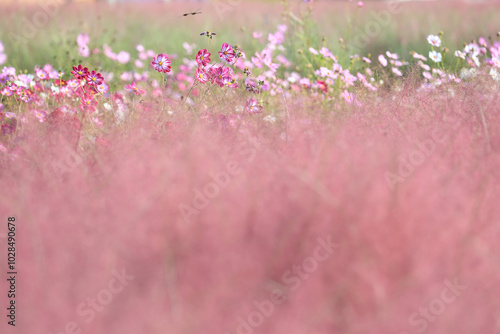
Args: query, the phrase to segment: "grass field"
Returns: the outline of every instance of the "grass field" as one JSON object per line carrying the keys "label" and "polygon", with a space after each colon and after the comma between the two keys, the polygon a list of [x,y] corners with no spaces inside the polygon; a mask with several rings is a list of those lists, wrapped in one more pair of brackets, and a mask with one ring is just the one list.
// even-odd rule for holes
{"label": "grass field", "polygon": [[60,4],[55,0],[27,6],[1,4],[0,39],[0,245],[2,334],[118,333],[327,334],[500,333],[500,245],[500,99],[500,3],[426,2],[265,2],[223,1],[209,3],[87,4]]}

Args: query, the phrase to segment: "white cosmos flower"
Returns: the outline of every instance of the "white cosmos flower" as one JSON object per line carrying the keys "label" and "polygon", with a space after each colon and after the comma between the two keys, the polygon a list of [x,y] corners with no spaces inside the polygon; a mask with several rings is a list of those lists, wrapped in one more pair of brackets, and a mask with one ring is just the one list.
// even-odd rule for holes
{"label": "white cosmos flower", "polygon": [[473,54],[472,57],[471,57],[477,67],[480,67],[480,63],[478,58],[476,54]]}
{"label": "white cosmos flower", "polygon": [[490,75],[493,79],[494,80],[498,82],[500,81],[500,76],[496,68],[491,68],[490,72],[489,73]]}
{"label": "white cosmos flower", "polygon": [[268,115],[263,118],[263,119],[268,122],[273,123],[277,122],[276,121],[276,117],[275,117],[271,115]]}
{"label": "white cosmos flower", "polygon": [[500,68],[500,57],[493,57],[492,59],[493,65],[499,68]]}
{"label": "white cosmos flower", "polygon": [[474,54],[478,55],[480,50],[479,51],[479,47],[475,44],[471,43],[467,45],[466,46],[464,49],[465,52],[469,54]]}
{"label": "white cosmos flower", "polygon": [[463,51],[456,50],[454,54],[457,57],[461,58],[465,60],[465,53],[461,52]]}
{"label": "white cosmos flower", "polygon": [[434,62],[438,63],[442,61],[442,55],[438,52],[434,51],[430,51],[429,54],[429,58],[431,58]]}
{"label": "white cosmos flower", "polygon": [[427,38],[427,40],[432,46],[439,47],[441,46],[441,41],[439,37],[434,35],[429,35]]}

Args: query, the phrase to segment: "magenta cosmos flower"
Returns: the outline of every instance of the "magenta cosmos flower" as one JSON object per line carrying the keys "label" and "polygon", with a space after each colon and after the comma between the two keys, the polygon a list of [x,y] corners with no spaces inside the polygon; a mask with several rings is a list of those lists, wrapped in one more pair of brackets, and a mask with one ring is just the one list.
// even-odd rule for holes
{"label": "magenta cosmos flower", "polygon": [[229,75],[230,77],[229,68],[225,67],[217,67],[215,68],[211,68],[211,74],[213,82],[213,83],[218,85],[222,88],[227,80],[226,79]]}
{"label": "magenta cosmos flower", "polygon": [[82,65],[78,65],[78,67],[74,66],[72,71],[71,72],[76,79],[82,79],[86,78],[89,72],[89,69],[86,67],[82,67]]}
{"label": "magenta cosmos flower", "polygon": [[198,68],[195,73],[196,78],[199,82],[203,84],[209,81],[209,74],[202,68]]}
{"label": "magenta cosmos flower", "polygon": [[196,57],[196,62],[201,66],[205,67],[211,60],[210,58],[211,54],[206,49],[202,49],[201,51],[200,49]]}
{"label": "magenta cosmos flower", "polygon": [[230,63],[234,60],[235,56],[233,48],[228,44],[227,43],[223,43],[221,49],[221,50],[219,53],[220,58],[225,61],[229,63]]}
{"label": "magenta cosmos flower", "polygon": [[125,88],[130,90],[134,91],[135,95],[138,95],[145,94],[145,91],[138,88],[135,82],[132,82],[132,84],[126,85]]}
{"label": "magenta cosmos flower", "polygon": [[161,73],[167,73],[171,71],[171,63],[166,54],[160,54],[156,57],[154,57],[151,63],[152,65],[155,69],[156,70]]}
{"label": "magenta cosmos flower", "polygon": [[88,73],[86,79],[89,85],[94,86],[98,86],[102,84],[103,82],[103,78],[101,74],[95,71],[90,71],[92,72]]}

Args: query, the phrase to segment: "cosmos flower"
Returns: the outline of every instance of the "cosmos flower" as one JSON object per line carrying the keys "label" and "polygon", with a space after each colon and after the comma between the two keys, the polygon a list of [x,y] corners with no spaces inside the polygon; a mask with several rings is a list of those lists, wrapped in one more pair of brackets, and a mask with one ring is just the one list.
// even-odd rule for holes
{"label": "cosmos flower", "polygon": [[198,54],[196,56],[196,62],[197,62],[199,66],[205,67],[206,66],[210,63],[211,59],[210,60],[211,53],[210,53],[205,49],[201,49],[203,50],[199,50]]}
{"label": "cosmos flower", "polygon": [[201,68],[198,68],[195,73],[195,76],[198,81],[203,84],[209,81],[210,78],[208,74],[205,69]]}
{"label": "cosmos flower", "polygon": [[344,90],[342,94],[342,96],[346,102],[350,104],[354,101],[354,97],[352,93],[350,93],[346,90]]}
{"label": "cosmos flower", "polygon": [[79,49],[79,53],[81,56],[86,58],[90,56],[90,50],[88,46],[84,45],[85,46],[80,46]]}
{"label": "cosmos flower", "polygon": [[253,98],[252,98],[248,100],[246,104],[246,110],[247,110],[249,114],[255,114],[262,113],[263,106],[262,108],[261,104],[260,106],[257,100]]}
{"label": "cosmos flower", "polygon": [[456,50],[454,54],[457,57],[465,60],[465,53],[461,52],[463,51]]}
{"label": "cosmos flower", "polygon": [[500,74],[499,74],[497,69],[495,68],[491,68],[489,73],[493,80],[497,81],[498,83],[500,80]]}
{"label": "cosmos flower", "polygon": [[211,74],[213,82],[221,87],[223,87],[225,83],[225,80],[227,83],[227,78],[229,74],[229,68],[225,67],[215,67],[217,68],[212,67],[211,70]]}
{"label": "cosmos flower", "polygon": [[400,70],[396,67],[392,67],[392,72],[397,76],[402,76],[402,74]]}
{"label": "cosmos flower", "polygon": [[121,52],[117,54],[116,60],[121,64],[125,64],[129,62],[130,58],[130,54],[128,52],[122,51]]}
{"label": "cosmos flower", "polygon": [[90,39],[88,34],[79,34],[77,37],[77,43],[79,47],[83,47],[88,45]]}
{"label": "cosmos flower", "polygon": [[86,78],[89,72],[89,69],[86,67],[82,67],[82,65],[78,65],[78,67],[74,66],[72,71],[71,72],[75,78],[80,80]]}
{"label": "cosmos flower", "polygon": [[223,43],[221,49],[221,50],[219,53],[220,58],[228,63],[232,63],[234,61],[235,55],[233,48],[227,43]]}
{"label": "cosmos flower", "polygon": [[90,113],[93,113],[96,109],[96,105],[98,104],[96,100],[94,100],[93,96],[90,94],[86,93],[82,96],[81,101],[80,108],[82,111],[86,111]]}
{"label": "cosmos flower", "polygon": [[472,54],[471,58],[474,63],[474,64],[476,67],[480,67],[480,64],[477,54]]}
{"label": "cosmos flower", "polygon": [[135,82],[133,82],[130,84],[125,86],[125,89],[132,90],[135,94],[136,95],[140,95],[145,94],[145,91],[138,88]]}
{"label": "cosmos flower", "polygon": [[440,47],[441,45],[441,41],[439,37],[440,36],[430,35],[427,38],[428,43],[435,47]]}
{"label": "cosmos flower", "polygon": [[309,51],[315,55],[318,55],[319,53],[317,50],[311,47],[310,46]]}
{"label": "cosmos flower", "polygon": [[430,51],[429,54],[429,58],[433,60],[434,62],[438,63],[442,61],[442,57],[441,53],[434,51]]}
{"label": "cosmos flower", "polygon": [[386,57],[385,59],[384,54],[383,56],[382,54],[378,56],[378,58],[379,62],[383,65],[382,66],[386,67],[388,63]]}
{"label": "cosmos flower", "polygon": [[160,54],[156,57],[154,57],[151,63],[155,70],[161,73],[167,73],[171,71],[171,63],[166,54]]}
{"label": "cosmos flower", "polygon": [[41,69],[36,69],[35,72],[36,76],[41,80],[47,80],[49,79],[49,75],[48,74],[45,70]]}
{"label": "cosmos flower", "polygon": [[496,56],[498,57],[493,57],[491,60],[493,65],[496,67],[500,68],[500,56]]}
{"label": "cosmos flower", "polygon": [[464,49],[464,52],[470,55],[477,54],[475,55],[479,55],[480,51],[479,47],[475,44],[473,43],[469,43],[471,44],[466,45]]}
{"label": "cosmos flower", "polygon": [[426,71],[425,70],[422,74],[426,79],[431,80],[433,77],[431,73]]}
{"label": "cosmos flower", "polygon": [[322,91],[325,93],[327,93],[328,86],[327,85],[325,82],[326,81],[317,80],[317,87]]}
{"label": "cosmos flower", "polygon": [[386,51],[386,54],[388,58],[395,60],[396,60],[400,57],[395,53],[392,53],[388,51]]}
{"label": "cosmos flower", "polygon": [[412,52],[412,54],[415,59],[419,59],[423,61],[427,61],[427,58],[426,57],[415,52]]}
{"label": "cosmos flower", "polygon": [[101,74],[95,71],[92,71],[87,74],[86,79],[87,83],[92,86],[98,86],[102,84],[103,80],[103,78]]}

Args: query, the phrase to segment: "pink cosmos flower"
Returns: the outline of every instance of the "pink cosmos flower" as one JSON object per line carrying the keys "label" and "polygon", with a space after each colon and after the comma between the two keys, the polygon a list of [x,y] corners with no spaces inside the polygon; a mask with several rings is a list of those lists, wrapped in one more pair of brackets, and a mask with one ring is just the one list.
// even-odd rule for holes
{"label": "pink cosmos flower", "polygon": [[299,82],[303,87],[308,89],[309,88],[311,87],[311,83],[309,79],[307,78],[301,78],[299,81]]}
{"label": "pink cosmos flower", "polygon": [[129,62],[130,58],[130,54],[128,52],[122,51],[121,52],[117,54],[116,60],[121,64],[125,64]]}
{"label": "pink cosmos flower", "polygon": [[78,67],[74,66],[72,71],[71,72],[75,78],[80,80],[86,78],[89,72],[89,69],[86,67],[82,67],[82,65],[78,65]]}
{"label": "pink cosmos flower", "polygon": [[246,104],[246,108],[249,114],[257,114],[262,113],[262,108],[264,108],[260,105],[259,105],[257,100],[253,98],[252,98],[248,100]]}
{"label": "pink cosmos flower", "polygon": [[195,76],[198,81],[203,84],[209,81],[209,75],[206,71],[206,70],[202,68],[198,68],[195,73]]}
{"label": "pink cosmos flower", "polygon": [[491,61],[493,65],[494,66],[500,68],[500,57],[493,57],[491,60]]}
{"label": "pink cosmos flower", "polygon": [[93,99],[93,96],[87,93],[85,93],[81,99],[80,109],[83,111],[88,111],[89,113],[93,113],[96,109],[97,101]]}
{"label": "pink cosmos flower", "polygon": [[43,110],[35,110],[37,109],[33,110],[34,113],[37,118],[41,123],[45,122],[46,116],[47,118],[47,113]]}
{"label": "pink cosmos flower", "polygon": [[133,82],[130,84],[125,86],[125,89],[128,89],[134,91],[135,95],[140,95],[145,94],[145,91],[138,88],[135,82]]}
{"label": "pink cosmos flower", "polygon": [[344,90],[342,94],[342,95],[347,103],[352,103],[354,101],[354,97],[352,93],[350,93],[346,90]]}
{"label": "pink cosmos flower", "polygon": [[388,58],[396,60],[400,57],[395,53],[392,53],[388,51],[386,51],[386,54]]}
{"label": "pink cosmos flower", "polygon": [[4,87],[0,92],[3,96],[12,96],[13,93],[14,92],[7,87]]}
{"label": "pink cosmos flower", "polygon": [[328,87],[324,81],[318,80],[317,81],[317,87],[322,91],[325,93],[327,93],[327,89]]}
{"label": "pink cosmos flower", "polygon": [[319,53],[317,50],[311,47],[310,46],[309,51],[315,55],[318,55]]}
{"label": "pink cosmos flower", "polygon": [[382,66],[386,67],[388,62],[387,61],[387,60],[382,54],[378,56],[378,58],[379,62],[383,65]]}
{"label": "pink cosmos flower", "polygon": [[77,38],[77,43],[79,47],[87,46],[89,42],[89,38],[90,39],[88,34],[79,34]]}
{"label": "pink cosmos flower", "polygon": [[171,71],[171,63],[166,54],[159,54],[157,57],[153,58],[152,62],[151,63],[152,65],[155,69],[156,70],[161,73],[167,73]]}
{"label": "pink cosmos flower", "polygon": [[97,91],[102,94],[105,94],[109,92],[109,85],[104,82],[101,83],[101,84],[97,86]]}
{"label": "pink cosmos flower", "polygon": [[86,79],[87,83],[92,86],[98,86],[102,84],[103,80],[103,78],[101,74],[95,71],[91,71],[93,72],[88,73]]}
{"label": "pink cosmos flower", "polygon": [[424,60],[422,61],[427,61],[427,58],[426,57],[415,52],[413,52],[413,57],[417,59]]}
{"label": "pink cosmos flower", "polygon": [[221,50],[219,53],[220,58],[225,61],[229,63],[232,63],[233,61],[235,56],[233,48],[227,43],[223,43],[221,49]]}
{"label": "pink cosmos flower", "polygon": [[392,67],[392,72],[397,76],[402,76],[402,75],[401,71],[397,68],[396,67]]}
{"label": "pink cosmos flower", "polygon": [[36,69],[35,72],[36,75],[39,79],[44,80],[48,80],[49,78],[48,74],[45,70],[41,69]]}
{"label": "pink cosmos flower", "polygon": [[252,37],[256,39],[258,39],[262,37],[262,33],[260,32],[255,31],[252,33]]}
{"label": "pink cosmos flower", "polygon": [[211,58],[210,60],[211,53],[210,53],[205,49],[201,49],[203,50],[199,50],[198,54],[196,56],[196,61],[200,67],[201,66],[204,67],[208,65],[209,62],[210,64]]}
{"label": "pink cosmos flower", "polygon": [[263,58],[260,53],[256,52],[255,55],[255,57],[252,57],[251,60],[254,65],[259,68],[262,68],[263,66]]}
{"label": "pink cosmos flower", "polygon": [[84,45],[84,46],[79,47],[79,53],[81,56],[86,58],[90,56],[90,50],[88,46]]}
{"label": "pink cosmos flower", "polygon": [[280,32],[279,31],[274,34],[269,34],[268,36],[268,40],[271,44],[278,45],[283,43],[284,41],[284,35]]}
{"label": "pink cosmos flower", "polygon": [[143,68],[144,66],[144,65],[141,60],[137,59],[134,61],[135,66],[139,68]]}
{"label": "pink cosmos flower", "polygon": [[218,67],[216,68],[212,68],[212,72],[213,82],[221,87],[223,87],[225,83],[225,80],[229,73],[229,68],[225,67]]}

